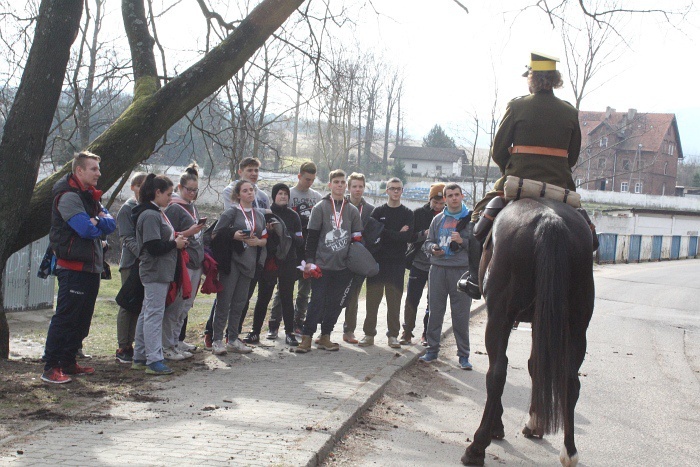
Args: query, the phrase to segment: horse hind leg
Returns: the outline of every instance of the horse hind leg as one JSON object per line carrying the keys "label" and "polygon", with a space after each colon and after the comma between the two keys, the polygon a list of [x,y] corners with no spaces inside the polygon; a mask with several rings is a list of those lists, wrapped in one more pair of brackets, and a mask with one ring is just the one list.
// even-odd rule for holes
{"label": "horse hind leg", "polygon": [[577,465],[579,458],[574,439],[574,429],[575,409],[580,393],[580,381],[578,372],[585,356],[586,342],[585,330],[579,331],[572,341],[568,379],[567,384],[567,406],[566,417],[564,427],[564,444],[560,452],[560,462],[565,467],[573,467]]}
{"label": "horse hind leg", "polygon": [[[534,437],[543,438],[543,433],[537,426],[537,415],[533,411],[531,407],[529,413],[529,418],[526,424],[522,429],[522,433],[526,438],[530,439]],[[532,354],[528,361],[528,372],[532,378],[533,364],[533,359]]]}

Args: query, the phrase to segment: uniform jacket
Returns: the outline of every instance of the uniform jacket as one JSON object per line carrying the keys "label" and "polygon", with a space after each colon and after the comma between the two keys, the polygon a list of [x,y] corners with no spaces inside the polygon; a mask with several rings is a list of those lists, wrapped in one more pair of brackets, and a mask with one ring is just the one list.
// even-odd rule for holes
{"label": "uniform jacket", "polygon": [[[581,143],[581,133],[578,118],[578,110],[568,103],[555,97],[552,91],[541,91],[534,94],[514,99],[509,103],[494,140],[491,156],[504,176],[495,183],[494,190],[503,190],[506,176],[511,175],[536,180],[574,190],[575,186],[572,177],[572,168],[578,160]],[[521,153],[510,155],[509,148],[514,145],[535,146],[564,149],[568,151],[568,157],[562,157]]]}

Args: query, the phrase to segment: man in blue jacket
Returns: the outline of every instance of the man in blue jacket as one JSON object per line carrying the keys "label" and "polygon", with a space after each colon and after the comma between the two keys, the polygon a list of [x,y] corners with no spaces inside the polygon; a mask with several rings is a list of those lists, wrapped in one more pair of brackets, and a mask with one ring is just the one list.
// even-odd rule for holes
{"label": "man in blue jacket", "polygon": [[58,291],[55,315],[51,319],[46,341],[44,358],[45,366],[41,379],[49,383],[69,383],[72,376],[94,374],[94,368],[82,367],[76,363],[76,353],[82,346],[82,341],[88,334],[100,283],[100,277],[103,267],[103,251],[102,238],[115,230],[116,224],[113,218],[100,202],[102,192],[95,188],[101,175],[99,167],[100,157],[85,150],[75,155],[72,164],[72,172],[57,182],[52,189],[54,196],[50,234],[50,245],[57,259],[56,274],[58,278]]}

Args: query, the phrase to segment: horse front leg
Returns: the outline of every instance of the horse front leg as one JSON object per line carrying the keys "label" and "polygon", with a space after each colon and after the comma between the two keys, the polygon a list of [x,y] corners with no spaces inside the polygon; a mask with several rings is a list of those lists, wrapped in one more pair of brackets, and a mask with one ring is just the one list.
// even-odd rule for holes
{"label": "horse front leg", "polygon": [[474,434],[474,440],[467,448],[461,460],[464,465],[484,465],[485,453],[486,448],[490,445],[494,430],[500,428],[499,434],[503,432],[503,427],[501,419],[503,409],[501,399],[506,380],[508,360],[506,353],[511,324],[504,318],[496,318],[491,315],[487,324],[485,335],[486,348],[489,358],[489,367],[486,377],[487,398],[480,426]]}

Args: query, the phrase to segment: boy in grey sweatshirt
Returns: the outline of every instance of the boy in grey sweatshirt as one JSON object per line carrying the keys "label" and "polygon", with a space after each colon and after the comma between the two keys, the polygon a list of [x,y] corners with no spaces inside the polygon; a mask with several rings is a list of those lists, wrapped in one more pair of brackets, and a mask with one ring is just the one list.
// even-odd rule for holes
{"label": "boy in grey sweatshirt", "polygon": [[440,339],[447,301],[449,295],[452,317],[452,324],[457,344],[459,361],[462,369],[471,370],[472,366],[469,360],[470,349],[469,342],[469,325],[471,298],[457,289],[457,282],[468,269],[468,245],[470,212],[462,202],[464,197],[461,188],[455,183],[450,183],[445,186],[444,193],[446,204],[444,211],[433,218],[423,250],[430,257],[429,286],[429,305],[430,313],[427,331],[428,350],[419,360],[428,363],[437,359],[440,346]]}

